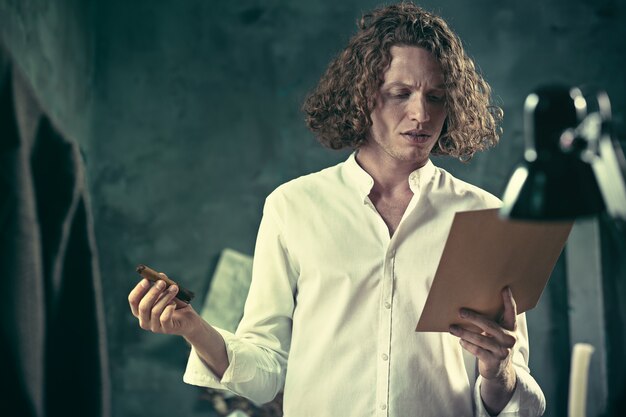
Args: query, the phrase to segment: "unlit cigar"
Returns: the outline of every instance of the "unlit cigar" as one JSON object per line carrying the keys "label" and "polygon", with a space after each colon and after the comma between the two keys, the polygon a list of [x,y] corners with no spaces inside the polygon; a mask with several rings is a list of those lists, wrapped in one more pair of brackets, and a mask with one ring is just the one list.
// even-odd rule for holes
{"label": "unlit cigar", "polygon": [[164,281],[168,287],[172,285],[176,285],[180,288],[175,298],[177,298],[184,302],[189,303],[193,299],[195,295],[193,292],[182,287],[172,280],[164,276],[159,274],[158,272],[143,264],[139,264],[136,268],[136,270],[142,277],[147,279],[152,282],[156,282],[160,280]]}

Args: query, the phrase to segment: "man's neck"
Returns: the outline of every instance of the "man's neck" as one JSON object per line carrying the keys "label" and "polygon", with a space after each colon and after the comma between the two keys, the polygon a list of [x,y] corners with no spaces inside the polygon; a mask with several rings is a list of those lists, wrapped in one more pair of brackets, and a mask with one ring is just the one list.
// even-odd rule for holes
{"label": "man's neck", "polygon": [[359,150],[356,155],[356,159],[359,164],[374,180],[374,186],[373,191],[380,195],[395,195],[399,194],[410,193],[408,178],[412,172],[421,167],[419,164],[411,161],[399,161],[390,157],[380,157],[366,151]]}

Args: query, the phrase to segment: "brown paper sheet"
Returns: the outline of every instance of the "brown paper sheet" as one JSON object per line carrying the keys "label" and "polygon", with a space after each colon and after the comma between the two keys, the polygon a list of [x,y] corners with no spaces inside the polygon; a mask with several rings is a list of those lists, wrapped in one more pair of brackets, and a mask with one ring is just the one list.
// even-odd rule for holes
{"label": "brown paper sheet", "polygon": [[497,320],[503,310],[502,289],[510,285],[519,314],[536,306],[572,228],[573,222],[531,222],[499,219],[497,208],[456,213],[441,259],[422,313],[415,331],[434,332],[448,332],[450,324],[457,324],[466,327],[474,327],[458,317],[460,307],[469,308]]}

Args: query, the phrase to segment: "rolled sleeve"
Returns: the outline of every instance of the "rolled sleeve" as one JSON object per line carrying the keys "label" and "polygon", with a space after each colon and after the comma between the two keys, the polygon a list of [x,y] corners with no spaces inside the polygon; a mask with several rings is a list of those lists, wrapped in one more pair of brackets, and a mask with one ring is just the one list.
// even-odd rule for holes
{"label": "rolled sleeve", "polygon": [[229,364],[222,378],[215,375],[199,356],[196,351],[192,346],[183,380],[186,383],[193,385],[211,388],[228,390],[228,383],[246,382],[253,378],[253,372],[244,366],[239,366],[240,356],[246,356],[241,351],[246,348],[239,341],[235,335],[223,329],[215,328],[222,336],[225,343]]}
{"label": "rolled sleeve", "polygon": [[[535,417],[543,415],[545,408],[545,399],[543,393],[534,378],[523,368],[516,367],[517,379],[515,391],[512,397],[504,408],[498,415],[502,417]],[[476,417],[492,417],[485,408],[480,393],[480,386],[483,378],[479,375],[474,390],[474,401],[476,405]]]}
{"label": "rolled sleeve", "polygon": [[192,385],[229,391],[235,394],[243,396],[257,404],[261,404],[271,401],[275,395],[282,387],[282,378],[277,378],[276,375],[281,375],[283,367],[276,361],[271,353],[259,348],[227,331],[215,328],[223,336],[229,361],[229,365],[221,379],[209,368],[199,356],[192,346],[183,380],[184,382]]}
{"label": "rolled sleeve", "polygon": [[259,404],[271,401],[283,388],[291,335],[291,319],[294,307],[295,278],[281,232],[280,218],[270,202],[266,204],[259,231],[253,265],[253,276],[242,319],[235,334],[215,327],[224,339],[229,365],[221,379],[212,372],[192,347],[183,381],[189,384],[218,389],[225,389]]}

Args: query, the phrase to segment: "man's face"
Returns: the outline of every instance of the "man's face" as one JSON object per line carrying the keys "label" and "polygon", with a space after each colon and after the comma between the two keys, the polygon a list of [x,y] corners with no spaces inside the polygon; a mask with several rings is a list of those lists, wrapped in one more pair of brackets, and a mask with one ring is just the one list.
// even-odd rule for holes
{"label": "man's face", "polygon": [[430,52],[423,48],[411,46],[393,46],[390,51],[392,59],[389,67],[384,74],[384,81],[378,93],[375,109],[371,113],[372,125],[369,137],[360,150],[368,152],[373,156],[388,161],[416,163],[416,167],[421,167],[427,162],[431,150],[438,140],[447,115],[443,73],[438,62]]}

